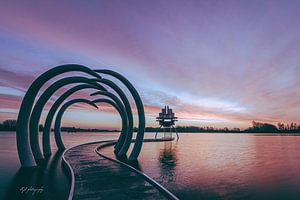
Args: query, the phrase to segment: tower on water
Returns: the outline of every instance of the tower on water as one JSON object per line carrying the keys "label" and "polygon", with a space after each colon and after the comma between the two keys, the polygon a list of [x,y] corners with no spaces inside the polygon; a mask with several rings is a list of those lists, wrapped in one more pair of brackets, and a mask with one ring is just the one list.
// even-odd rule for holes
{"label": "tower on water", "polygon": [[178,140],[179,138],[179,136],[177,131],[175,127],[175,122],[178,121],[176,116],[175,118],[175,113],[173,113],[172,109],[169,108],[169,106],[165,106],[159,114],[159,115],[160,116],[156,117],[156,121],[158,121],[160,126],[159,127],[155,135],[155,138],[157,138],[157,135],[160,130],[163,129],[164,134],[164,138],[168,137],[172,137],[173,130],[175,130],[177,138]]}

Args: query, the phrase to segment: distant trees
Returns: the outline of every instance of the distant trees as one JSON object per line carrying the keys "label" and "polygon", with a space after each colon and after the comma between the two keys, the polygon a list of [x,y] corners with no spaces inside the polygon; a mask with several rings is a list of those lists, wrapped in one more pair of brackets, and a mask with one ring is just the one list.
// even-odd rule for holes
{"label": "distant trees", "polygon": [[[119,130],[115,130],[97,129],[86,129],[71,127],[61,127],[61,131],[64,132],[64,131],[67,132],[119,132]],[[16,131],[17,120],[6,120],[1,123],[0,124],[0,131]],[[38,128],[40,133],[41,132],[42,132],[44,127],[43,126],[41,123]]]}
{"label": "distant trees", "polygon": [[6,120],[3,122],[3,126],[12,127],[16,127],[17,121],[15,120]]}
{"label": "distant trees", "polygon": [[[210,132],[218,133],[216,132],[223,133],[300,133],[300,126],[293,122],[289,124],[279,123],[278,122],[277,126],[269,123],[258,122],[256,121],[252,121],[252,126],[244,130],[240,130],[239,128],[235,128],[229,129],[228,127],[220,128],[216,128],[208,126],[203,127],[189,126],[176,126],[177,131],[180,132],[201,133],[212,133]],[[156,127],[146,127],[145,131],[148,132],[155,132],[159,129]],[[137,131],[137,127],[133,130]],[[167,132],[170,129],[166,129]]]}
{"label": "distant trees", "polygon": [[280,122],[276,124],[278,125],[277,126],[268,123],[264,123],[253,121],[252,124],[253,125],[244,131],[246,132],[265,133],[300,133],[300,126],[293,122],[289,124],[285,124]]}
{"label": "distant trees", "polygon": [[254,121],[252,121],[252,127],[250,127],[244,131],[250,132],[254,132],[271,133],[278,132],[278,128],[275,125],[267,123],[263,123]]}
{"label": "distant trees", "polygon": [[281,132],[300,132],[300,125],[297,125],[297,124],[293,122],[289,124],[279,123],[277,124],[278,130]]}
{"label": "distant trees", "polygon": [[277,125],[279,131],[284,131],[285,129],[285,125],[284,124],[279,122]]}
{"label": "distant trees", "polygon": [[115,130],[101,129],[94,129],[96,128],[92,129],[90,128],[84,129],[84,128],[68,127],[61,127],[61,132],[119,132],[119,130]]}
{"label": "distant trees", "polygon": [[17,122],[16,120],[6,120],[1,124],[0,122],[0,130],[5,131],[14,131],[16,130],[16,126]]}
{"label": "distant trees", "polygon": [[257,122],[253,121],[252,123],[252,127],[249,129],[253,129],[254,132],[262,132],[273,133],[278,131],[277,127],[275,125],[266,123]]}
{"label": "distant trees", "polygon": [[[240,130],[239,128],[235,128],[229,129],[228,127],[220,128],[216,128],[209,126],[200,127],[194,126],[176,126],[177,132],[203,133],[217,132],[226,133],[300,133],[300,126],[293,122],[285,124],[280,122],[275,125],[269,123],[265,123],[254,121],[252,121],[252,126],[244,130]],[[92,129],[84,129],[72,127],[61,127],[61,131],[72,132],[114,132],[119,130]],[[17,120],[4,120],[0,125],[0,131],[16,131]],[[158,127],[146,127],[145,130],[147,132],[156,132],[158,129]],[[39,132],[42,132],[44,127],[41,123],[39,126]],[[134,130],[136,133],[137,129],[135,126]],[[166,131],[170,131],[167,128]]]}
{"label": "distant trees", "polygon": [[[2,125],[0,122],[0,131],[16,131],[17,120],[6,120],[2,122]],[[41,132],[43,129],[43,125],[39,125],[39,131]]]}
{"label": "distant trees", "polygon": [[[197,133],[207,133],[211,132],[234,133],[243,132],[238,128],[236,128],[230,129],[226,127],[222,128],[216,128],[208,126],[204,127],[190,126],[176,126],[176,130],[179,132]],[[146,127],[145,130],[145,132],[156,132],[158,129],[158,127]],[[134,129],[135,133],[137,130],[136,126]],[[166,128],[166,131],[169,131],[169,128]],[[173,131],[175,131],[174,129]]]}

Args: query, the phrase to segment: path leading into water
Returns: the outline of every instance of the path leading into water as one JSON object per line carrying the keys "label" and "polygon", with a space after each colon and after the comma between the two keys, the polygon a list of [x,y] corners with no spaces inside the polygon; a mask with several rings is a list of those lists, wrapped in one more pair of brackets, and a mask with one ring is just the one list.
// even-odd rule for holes
{"label": "path leading into water", "polygon": [[115,199],[119,200],[134,199],[166,199],[166,197],[157,189],[140,175],[127,167],[100,156],[95,152],[95,148],[100,145],[98,142],[93,144],[86,144],[74,147],[68,150],[65,154],[65,158],[72,168],[75,176],[75,182],[74,199]]}

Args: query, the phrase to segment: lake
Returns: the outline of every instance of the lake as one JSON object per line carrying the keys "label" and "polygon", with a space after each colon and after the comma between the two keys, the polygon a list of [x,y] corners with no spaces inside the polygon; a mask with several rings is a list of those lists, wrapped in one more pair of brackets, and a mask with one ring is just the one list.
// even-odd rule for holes
{"label": "lake", "polygon": [[158,143],[145,143],[139,161],[141,169],[168,189],[182,199],[291,199],[300,199],[300,136],[257,136],[250,134],[217,134],[180,134],[180,138],[178,141]]}
{"label": "lake", "polygon": [[[141,170],[167,188],[181,199],[292,199],[300,199],[300,136],[258,136],[251,134],[229,134],[215,133],[211,134],[203,133],[180,133],[180,138],[178,141],[153,143],[144,143],[142,151],[139,158],[139,163]],[[15,133],[9,132],[0,132],[0,158],[2,161],[0,164],[1,182],[0,187],[0,200],[2,198],[12,182],[14,176],[20,166],[17,156],[15,142]],[[118,133],[64,133],[63,138],[67,147],[91,141],[114,139],[118,137]],[[154,133],[146,133],[145,138],[154,138]]]}

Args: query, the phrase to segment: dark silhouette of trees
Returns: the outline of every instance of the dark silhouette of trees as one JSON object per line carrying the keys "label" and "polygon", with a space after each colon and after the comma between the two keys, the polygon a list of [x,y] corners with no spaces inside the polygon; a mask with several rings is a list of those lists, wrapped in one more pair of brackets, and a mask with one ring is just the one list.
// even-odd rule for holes
{"label": "dark silhouette of trees", "polygon": [[279,131],[284,133],[285,132],[291,132],[293,133],[300,132],[300,125],[297,125],[297,124],[293,122],[289,124],[279,123],[277,124]]}
{"label": "dark silhouette of trees", "polygon": [[61,132],[119,132],[119,130],[114,130],[100,129],[90,128],[86,129],[82,128],[70,127],[61,127]]}
{"label": "dark silhouette of trees", "polygon": [[262,133],[300,133],[300,126],[293,122],[289,124],[285,124],[280,122],[278,123],[277,124],[277,128],[276,126],[272,124],[264,123],[253,121],[252,124],[252,126],[245,130],[245,132]]}
{"label": "dark silhouette of trees", "polygon": [[[236,128],[230,129],[226,127],[222,128],[217,128],[206,126],[206,127],[188,126],[176,126],[177,131],[180,132],[197,133],[210,133],[214,132],[214,133],[218,132],[227,133],[241,133],[242,131],[238,128]],[[156,132],[158,129],[158,127],[146,127],[145,132]],[[169,128],[165,128],[166,132],[169,132],[170,130]],[[137,130],[136,126],[134,129],[135,133]],[[173,132],[175,131],[174,129]]]}
{"label": "dark silhouette of trees", "polygon": [[[92,128],[85,129],[73,127],[61,127],[61,131],[66,132],[119,132],[119,130],[115,130],[97,129],[90,129]],[[0,124],[0,131],[16,131],[16,128],[17,120],[6,120],[1,123]],[[42,132],[43,128],[44,128],[42,124],[40,124],[39,127],[39,132]]]}
{"label": "dark silhouette of trees", "polygon": [[[269,123],[265,123],[253,121],[252,126],[244,130],[240,130],[239,128],[235,128],[229,129],[228,127],[220,128],[216,128],[208,126],[203,127],[191,126],[175,126],[178,132],[201,133],[258,133],[300,133],[300,126],[293,122],[285,124],[281,122],[277,123],[277,126]],[[91,129],[91,128],[86,129],[71,127],[61,127],[61,131],[66,132],[117,132],[120,130]],[[0,131],[15,131],[17,122],[16,120],[6,120],[2,122],[4,123],[0,123]],[[147,132],[156,132],[158,129],[158,127],[146,127],[145,130]],[[40,132],[44,129],[42,124],[38,126]],[[135,126],[134,130],[136,133],[137,129]],[[170,131],[167,127],[165,131]]]}
{"label": "dark silhouette of trees", "polygon": [[279,131],[284,131],[285,129],[285,125],[284,124],[279,122],[277,125]]}
{"label": "dark silhouette of trees", "polygon": [[[230,129],[226,127],[222,128],[217,128],[206,126],[207,127],[186,126],[176,126],[177,131],[179,132],[200,133],[248,133],[300,133],[300,126],[293,122],[289,124],[279,123],[278,122],[277,126],[269,123],[265,123],[253,121],[252,123],[252,127],[250,127],[244,130],[240,130],[239,128],[234,128]],[[159,129],[156,127],[146,127],[146,132],[155,132]],[[136,131],[137,129],[138,128],[133,129]],[[170,129],[166,129],[167,132]]]}
{"label": "dark silhouette of trees", "polygon": [[17,121],[15,120],[5,120],[3,123],[4,126],[11,127],[16,127]]}
{"label": "dark silhouette of trees", "polygon": [[255,132],[270,133],[274,133],[278,132],[278,128],[275,125],[267,123],[263,123],[254,121],[252,123],[252,127],[250,127],[246,130],[250,132]]}
{"label": "dark silhouette of trees", "polygon": [[16,120],[6,120],[1,124],[0,122],[0,130],[5,131],[14,131],[16,130],[16,126],[17,122]]}

